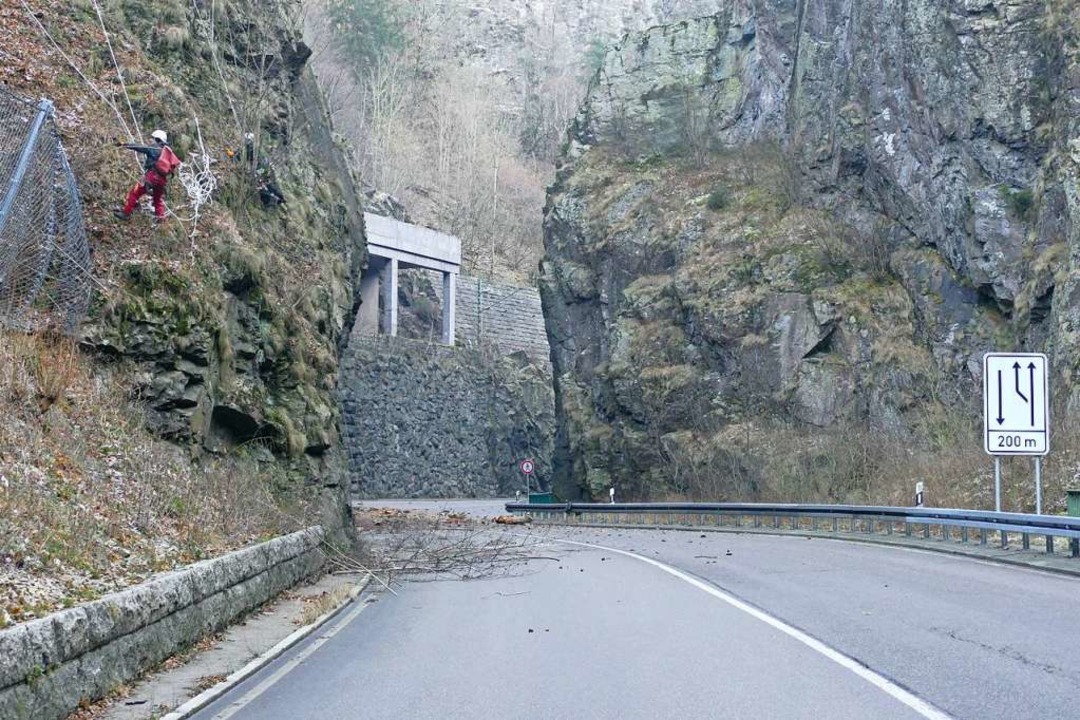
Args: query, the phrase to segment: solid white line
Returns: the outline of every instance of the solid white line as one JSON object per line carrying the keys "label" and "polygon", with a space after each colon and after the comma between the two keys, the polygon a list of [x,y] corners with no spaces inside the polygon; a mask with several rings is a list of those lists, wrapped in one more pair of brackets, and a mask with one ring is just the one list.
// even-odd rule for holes
{"label": "solid white line", "polygon": [[232,689],[241,682],[257,672],[288,650],[318,630],[337,615],[366,588],[369,579],[365,577],[358,582],[349,593],[349,597],[345,602],[322,615],[311,623],[298,629],[272,647],[220,682],[192,698],[163,716],[160,720],[185,720],[212,703]]}
{"label": "solid white line", "polygon": [[570,544],[616,553],[645,562],[719,599],[776,629],[852,672],[905,705],[928,720],[953,720],[948,714],[850,657],[812,637],[806,633],[723,591],[675,568],[650,558],[631,552],[599,545],[569,540],[554,540],[558,542]]}
{"label": "solid white line", "polygon": [[227,707],[213,716],[213,720],[226,720],[234,715],[256,699],[269,689],[278,681],[306,659],[345,627],[367,608],[368,603],[364,602],[359,604],[329,630],[299,652],[265,679]]}

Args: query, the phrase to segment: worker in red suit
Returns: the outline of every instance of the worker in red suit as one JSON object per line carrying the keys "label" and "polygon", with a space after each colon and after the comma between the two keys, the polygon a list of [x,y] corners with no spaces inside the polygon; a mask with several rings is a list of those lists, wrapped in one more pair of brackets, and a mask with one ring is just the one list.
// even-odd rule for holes
{"label": "worker in red suit", "polygon": [[160,220],[164,219],[166,214],[164,196],[167,181],[173,172],[180,164],[180,160],[169,146],[166,132],[159,129],[150,134],[155,144],[147,146],[117,143],[119,147],[132,150],[144,156],[143,163],[145,175],[131,190],[122,209],[115,210],[113,215],[122,220],[129,219],[138,202],[148,191],[151,195],[156,217]]}

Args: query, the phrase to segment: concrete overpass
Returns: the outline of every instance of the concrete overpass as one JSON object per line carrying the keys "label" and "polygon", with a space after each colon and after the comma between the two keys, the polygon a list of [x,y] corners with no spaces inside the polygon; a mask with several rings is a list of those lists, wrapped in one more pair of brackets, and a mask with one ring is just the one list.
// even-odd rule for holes
{"label": "concrete overpass", "polygon": [[[388,217],[364,213],[370,265],[361,278],[361,304],[357,320],[357,332],[367,335],[382,334],[396,336],[398,325],[398,272],[405,268],[420,268],[442,273],[442,344],[454,345],[457,283],[461,260],[461,243],[456,237],[427,228],[402,222]],[[382,313],[379,306],[380,292],[382,301]]]}

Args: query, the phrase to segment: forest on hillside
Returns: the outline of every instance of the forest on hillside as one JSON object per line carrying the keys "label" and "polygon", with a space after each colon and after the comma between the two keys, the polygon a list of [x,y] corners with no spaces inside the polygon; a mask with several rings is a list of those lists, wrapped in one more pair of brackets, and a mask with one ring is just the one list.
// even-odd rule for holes
{"label": "forest on hillside", "polygon": [[532,280],[542,251],[541,219],[545,196],[567,129],[608,46],[629,31],[654,23],[708,12],[715,2],[686,1],[658,3],[656,8],[639,1],[526,3],[524,7],[502,0],[468,3],[461,0],[318,0],[305,6],[307,38],[313,49],[313,62],[330,104],[335,126],[345,138],[368,192],[386,192],[403,203],[411,220],[452,233],[462,238],[465,272],[517,281]]}

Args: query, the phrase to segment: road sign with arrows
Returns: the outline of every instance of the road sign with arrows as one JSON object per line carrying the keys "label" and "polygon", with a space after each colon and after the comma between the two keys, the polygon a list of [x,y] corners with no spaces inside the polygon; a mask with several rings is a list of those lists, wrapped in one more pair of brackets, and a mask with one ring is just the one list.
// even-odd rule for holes
{"label": "road sign with arrows", "polygon": [[1047,375],[1047,359],[1045,355],[1032,353],[988,353],[983,358],[984,381],[984,445],[986,452],[992,455],[1046,455],[1049,450],[1049,411]]}

